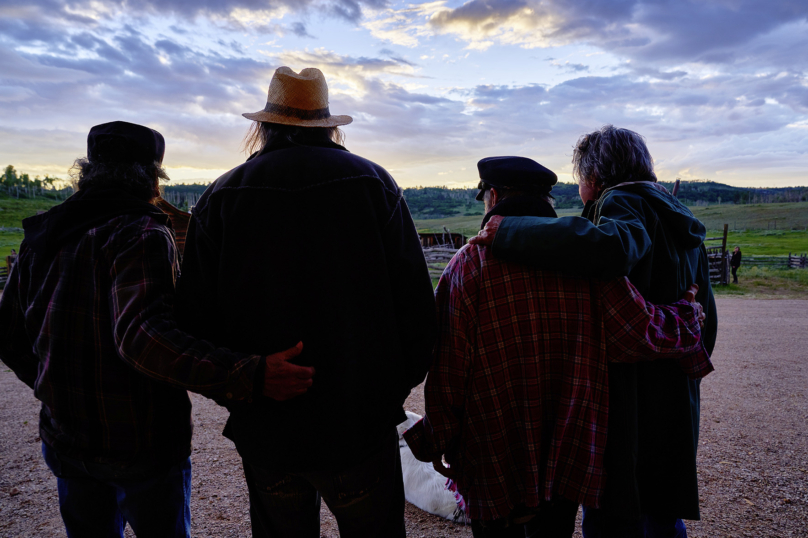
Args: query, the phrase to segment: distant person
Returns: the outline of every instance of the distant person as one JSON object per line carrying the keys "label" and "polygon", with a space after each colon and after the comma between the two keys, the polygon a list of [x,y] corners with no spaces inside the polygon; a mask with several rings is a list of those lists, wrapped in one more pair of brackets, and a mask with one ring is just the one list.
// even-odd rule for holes
{"label": "distant person", "polygon": [[89,131],[87,157],[76,161],[78,192],[49,212],[23,220],[25,237],[0,303],[0,357],[42,402],[39,428],[45,461],[57,479],[60,511],[69,537],[122,537],[127,521],[138,537],[190,537],[191,442],[192,424],[188,390],[223,401],[250,400],[257,392],[281,400],[303,393],[311,383],[311,370],[285,362],[297,353],[293,350],[267,357],[234,353],[178,331],[173,317],[174,285],[179,269],[177,252],[168,217],[151,203],[158,195],[158,179],[167,177],[162,166],[165,145],[162,134],[143,126],[118,121],[95,126]]}
{"label": "distant person", "polygon": [[[671,306],[648,305],[625,277],[604,281],[565,275],[496,259],[487,247],[467,245],[459,251],[444,271],[437,288],[439,336],[425,390],[426,416],[404,434],[416,459],[435,462],[436,469],[451,477],[464,498],[474,537],[537,536],[555,538],[572,537],[579,504],[597,507],[607,478],[603,472],[603,449],[609,434],[607,360],[630,363],[642,360],[690,357],[672,366],[697,379],[712,369],[700,339],[700,306],[683,300]],[[518,157],[490,157],[477,163],[481,178],[478,197],[486,205],[483,225],[495,216],[528,216],[556,218],[548,196],[557,175],[529,158]],[[447,471],[440,462],[442,455],[451,466]]]}
{"label": "distant person", "polygon": [[335,516],[342,536],[404,536],[404,490],[396,425],[406,420],[402,407],[412,388],[422,382],[429,367],[436,328],[433,289],[418,236],[400,188],[382,167],[347,151],[339,126],[351,123],[351,117],[330,115],[326,80],[320,70],[308,67],[299,73],[281,66],[272,77],[264,110],[243,115],[254,122],[245,146],[254,152],[245,162],[217,179],[198,200],[190,221],[178,293],[181,322],[193,333],[223,345],[272,353],[303,341],[305,348],[296,362],[315,368],[314,384],[305,396],[282,403],[267,399],[231,406],[225,435],[233,440],[242,458],[250,497],[250,514],[254,536],[319,537],[321,497]]}
{"label": "distant person", "polygon": [[733,278],[733,283],[738,284],[737,271],[741,264],[741,260],[742,256],[740,248],[736,246],[731,257],[730,262],[731,270]]}
{"label": "distant person", "polygon": [[[703,307],[707,318],[702,335],[707,352],[712,354],[717,330],[716,308],[709,278],[709,263],[703,242],[707,233],[702,223],[658,182],[654,173],[652,157],[641,135],[609,125],[579,138],[573,153],[573,169],[584,205],[584,218],[492,217],[478,237],[469,240],[475,244],[491,244],[494,257],[577,275],[604,278],[626,275],[648,301],[664,305],[680,299],[692,282],[700,286],[696,299]],[[698,443],[700,404],[700,381],[689,378],[669,361],[657,361],[638,364],[609,364],[609,433],[605,458],[608,477],[602,509],[584,509],[583,535],[587,538],[637,536],[682,538],[687,535],[682,519],[700,519],[696,456]]]}

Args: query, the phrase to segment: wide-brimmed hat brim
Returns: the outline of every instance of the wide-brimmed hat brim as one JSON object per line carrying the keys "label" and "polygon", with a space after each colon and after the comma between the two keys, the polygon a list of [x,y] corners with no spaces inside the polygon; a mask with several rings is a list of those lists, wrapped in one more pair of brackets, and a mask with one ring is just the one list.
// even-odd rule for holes
{"label": "wide-brimmed hat brim", "polygon": [[285,115],[280,115],[265,111],[260,111],[252,113],[243,113],[242,116],[248,119],[256,121],[303,127],[335,127],[350,124],[353,120],[352,116],[344,115],[331,115],[325,118],[311,119],[301,119]]}

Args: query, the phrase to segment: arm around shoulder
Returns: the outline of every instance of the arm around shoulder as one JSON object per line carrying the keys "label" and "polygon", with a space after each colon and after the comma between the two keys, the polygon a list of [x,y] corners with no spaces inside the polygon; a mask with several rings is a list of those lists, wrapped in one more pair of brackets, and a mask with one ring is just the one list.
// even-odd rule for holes
{"label": "arm around shoulder", "polygon": [[639,210],[624,200],[617,200],[613,197],[603,203],[600,220],[597,225],[582,217],[507,217],[501,222],[493,243],[493,252],[496,257],[548,270],[556,270],[571,274],[590,277],[611,278],[627,275],[651,247],[651,241]]}

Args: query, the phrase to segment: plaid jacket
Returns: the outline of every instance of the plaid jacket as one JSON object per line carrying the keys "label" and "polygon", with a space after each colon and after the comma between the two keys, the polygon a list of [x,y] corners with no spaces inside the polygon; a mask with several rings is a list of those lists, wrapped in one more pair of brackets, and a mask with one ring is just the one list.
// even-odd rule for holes
{"label": "plaid jacket", "polygon": [[607,433],[608,399],[607,361],[633,362],[652,359],[679,358],[682,367],[690,377],[701,377],[713,370],[700,339],[699,325],[693,307],[683,300],[672,306],[648,305],[626,278],[603,282],[534,269],[492,258],[490,249],[467,245],[451,260],[439,282],[436,293],[440,333],[426,387],[426,417],[404,434],[417,459],[428,462],[442,456],[459,474],[457,484],[467,503],[469,518],[487,520],[506,517],[516,505],[533,506],[556,495],[597,508],[604,483],[603,457]]}
{"label": "plaid jacket", "polygon": [[43,441],[67,457],[104,463],[170,462],[189,455],[192,431],[191,406],[186,389],[225,401],[251,397],[253,389],[253,375],[261,357],[236,354],[189,336],[177,330],[173,317],[174,284],[178,273],[178,258],[171,229],[147,215],[124,215],[113,219],[62,245],[52,257],[37,253],[24,242],[0,301],[0,357],[41,399],[40,432]]}

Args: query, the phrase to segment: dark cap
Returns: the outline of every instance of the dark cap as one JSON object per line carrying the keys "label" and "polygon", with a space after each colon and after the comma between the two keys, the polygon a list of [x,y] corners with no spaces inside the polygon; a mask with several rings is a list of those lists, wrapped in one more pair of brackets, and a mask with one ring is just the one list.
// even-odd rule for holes
{"label": "dark cap", "polygon": [[144,126],[121,121],[116,121],[92,127],[88,135],[87,144],[87,151],[88,159],[92,162],[131,163],[152,164],[156,161],[162,163],[165,150],[165,142],[163,137],[159,132]]}
{"label": "dark cap", "polygon": [[555,173],[529,158],[514,156],[503,156],[499,157],[490,157],[482,159],[477,163],[479,174],[481,180],[478,186],[480,190],[475,200],[482,200],[485,189],[491,187],[506,189],[533,190],[541,193],[548,194],[557,182],[557,177]]}

